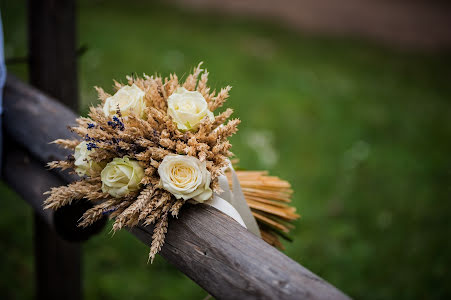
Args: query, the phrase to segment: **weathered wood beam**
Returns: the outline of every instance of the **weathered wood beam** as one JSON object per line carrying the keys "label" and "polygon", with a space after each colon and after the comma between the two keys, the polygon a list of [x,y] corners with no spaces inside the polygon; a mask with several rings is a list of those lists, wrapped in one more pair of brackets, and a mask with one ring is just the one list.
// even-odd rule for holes
{"label": "weathered wood beam", "polygon": [[[4,129],[11,138],[36,158],[45,163],[55,160],[61,160],[66,158],[71,152],[49,143],[59,138],[78,138],[78,136],[68,130],[67,126],[71,125],[75,125],[76,114],[55,99],[44,94],[37,89],[19,80],[12,75],[8,75],[4,93]],[[77,179],[77,176],[66,173],[60,173],[62,177],[65,181],[72,181]]]}
{"label": "weathered wood beam", "polygon": [[96,222],[91,226],[83,228],[77,226],[79,219],[86,210],[92,207],[92,204],[87,201],[80,201],[55,212],[51,210],[43,210],[42,205],[46,197],[43,193],[47,191],[52,187],[66,184],[68,182],[56,174],[45,169],[45,164],[37,160],[28,153],[23,148],[13,141],[7,139],[4,155],[3,173],[5,182],[30,204],[36,214],[39,214],[41,220],[45,222],[49,228],[61,237],[66,241],[77,242],[84,241],[101,231],[106,223],[106,218]]}
{"label": "weathered wood beam", "polygon": [[[252,234],[225,215],[213,208],[205,205],[183,207],[179,219],[171,220],[165,244],[162,249],[161,254],[165,259],[218,299],[349,299],[346,295],[296,262]],[[33,154],[36,159],[43,161],[53,158],[63,158],[67,153],[47,143],[53,139],[71,137],[71,134],[63,129],[67,123],[72,123],[76,116],[64,107],[45,95],[12,77],[8,77],[5,92],[5,116],[7,132]],[[152,228],[139,226],[129,231],[147,245],[151,244]],[[55,175],[42,169],[39,176],[44,178]],[[143,264],[146,258],[143,252]],[[71,180],[66,176],[64,180]]]}
{"label": "weathered wood beam", "polygon": [[64,180],[55,175],[42,177],[42,172],[38,171],[43,169],[44,164],[37,161],[11,140],[6,140],[6,145],[3,158],[4,160],[2,174],[4,174],[3,178],[8,185],[30,204],[35,213],[38,213],[41,217],[50,227],[54,228],[54,213],[50,210],[42,210],[42,204],[45,199],[44,193],[52,187],[64,184]]}

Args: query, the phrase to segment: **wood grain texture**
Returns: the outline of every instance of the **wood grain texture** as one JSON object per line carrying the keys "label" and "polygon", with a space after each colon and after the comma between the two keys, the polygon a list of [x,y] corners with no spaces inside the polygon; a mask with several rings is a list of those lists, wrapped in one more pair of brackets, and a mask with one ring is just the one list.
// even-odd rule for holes
{"label": "wood grain texture", "polygon": [[[75,125],[76,114],[57,101],[11,75],[8,75],[4,91],[4,130],[21,146],[27,149],[27,151],[44,163],[55,160],[61,160],[66,158],[72,152],[49,143],[59,138],[78,138],[78,136],[67,129],[68,125]],[[77,180],[76,176],[65,173],[60,173],[64,180],[69,181]]]}
{"label": "wood grain texture", "polygon": [[[170,223],[165,243],[161,252],[162,256],[215,297],[219,299],[349,299],[345,295],[329,284],[282,253],[245,229],[232,219],[214,208],[204,204],[198,205],[187,205],[182,208],[179,219],[173,219]],[[136,236],[146,244],[150,245],[152,232],[150,227],[139,227],[129,229]]]}
{"label": "wood grain texture", "polygon": [[[252,234],[228,217],[215,209],[205,205],[188,205],[182,209],[179,219],[171,219],[165,245],[162,247],[161,255],[203,288],[218,299],[349,299],[346,295],[274,248]],[[5,118],[13,121],[19,128],[7,127],[7,131],[24,144],[37,160],[45,161],[50,157],[56,158],[67,155],[52,145],[46,145],[50,139],[70,137],[70,133],[63,129],[67,123],[72,123],[75,117],[68,109],[58,104],[52,99],[30,88],[13,77],[8,77],[5,96]],[[129,231],[147,245],[151,245],[152,228],[138,226]],[[27,105],[28,101],[32,101],[35,105]],[[143,263],[145,263],[145,254],[143,254]],[[67,176],[64,181],[71,180]]]}
{"label": "wood grain texture", "polygon": [[46,197],[43,193],[47,191],[52,187],[66,183],[61,178],[49,173],[50,176],[42,176],[42,172],[44,164],[33,159],[31,156],[21,149],[16,146],[12,141],[8,141],[7,145],[4,152],[4,161],[2,173],[6,183],[31,205],[35,213],[39,214],[42,220],[44,220],[50,227],[54,226],[53,212],[50,210],[42,210],[42,204]]}
{"label": "wood grain texture", "polygon": [[11,140],[7,140],[8,142],[4,154],[3,174],[5,182],[30,204],[36,214],[39,214],[41,220],[45,222],[49,228],[57,233],[59,237],[67,241],[75,242],[84,241],[97,234],[103,229],[107,221],[106,217],[85,228],[78,227],[78,221],[84,212],[88,209],[94,207],[89,201],[79,201],[71,205],[62,208],[56,212],[49,210],[43,210],[42,205],[47,196],[43,194],[52,187],[63,185],[68,183],[55,173],[50,172],[45,168],[43,163],[35,159],[21,147]]}

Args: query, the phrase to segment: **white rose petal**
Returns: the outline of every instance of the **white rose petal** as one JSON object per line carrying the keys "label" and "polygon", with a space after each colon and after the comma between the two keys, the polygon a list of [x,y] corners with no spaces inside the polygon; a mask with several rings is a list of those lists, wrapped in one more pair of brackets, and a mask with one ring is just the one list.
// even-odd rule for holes
{"label": "white rose petal", "polygon": [[212,194],[212,191],[210,187],[211,179],[211,174],[206,168],[206,162],[202,162],[195,157],[182,155],[168,155],[163,160],[158,169],[162,187],[171,193],[178,199],[182,199],[186,200],[191,199],[201,203],[211,198]]}
{"label": "white rose petal", "polygon": [[95,174],[101,172],[106,163],[97,162],[93,161],[89,156],[93,150],[88,150],[87,143],[84,141],[77,145],[74,152],[75,164],[76,168],[75,169],[76,172],[80,177],[86,175],[90,176]]}
{"label": "white rose petal", "polygon": [[144,175],[144,171],[137,161],[129,159],[127,156],[122,158],[115,158],[109,163],[105,167],[101,173],[102,189],[103,192],[108,193],[112,196],[118,198],[125,196],[130,192],[138,190],[140,187],[140,183]]}
{"label": "white rose petal", "polygon": [[204,117],[208,117],[212,122],[214,119],[214,114],[208,109],[208,105],[202,94],[196,91],[189,91],[182,87],[176,90],[168,99],[168,109],[167,114],[172,117],[173,121],[177,124],[178,129],[184,131],[191,130],[193,131],[198,129],[200,123]]}
{"label": "white rose petal", "polygon": [[103,109],[104,113],[106,117],[111,117],[117,113],[117,109],[119,106],[122,116],[126,117],[132,113],[138,117],[143,119],[144,115],[145,106],[144,97],[145,93],[138,87],[134,84],[131,86],[125,86],[120,89],[112,96],[106,99]]}

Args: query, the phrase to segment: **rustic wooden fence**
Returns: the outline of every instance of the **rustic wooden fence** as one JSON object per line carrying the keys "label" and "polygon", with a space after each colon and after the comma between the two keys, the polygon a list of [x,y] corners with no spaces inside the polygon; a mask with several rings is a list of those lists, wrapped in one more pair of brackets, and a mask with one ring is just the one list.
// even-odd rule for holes
{"label": "rustic wooden fence", "polygon": [[[52,160],[65,158],[69,153],[48,143],[58,138],[73,138],[73,134],[66,129],[67,125],[75,123],[76,114],[68,108],[77,109],[77,93],[75,39],[75,16],[73,0],[30,0],[29,26],[30,44],[30,80],[39,90],[8,74],[4,95],[4,133],[6,137],[3,172],[4,179],[19,195],[31,205],[35,213],[35,225],[36,295],[38,299],[82,299],[81,274],[81,253],[80,242],[100,231],[104,224],[104,220],[85,230],[76,227],[79,216],[90,206],[87,202],[78,202],[56,213],[42,210],[43,193],[53,186],[61,185],[74,180],[73,175],[62,173],[56,174],[45,169],[45,163]],[[202,205],[184,207],[179,218],[171,221],[161,256],[215,297],[219,299],[349,299],[346,295],[274,248],[252,234],[224,214],[211,207]],[[153,228],[139,226],[128,231],[150,247]],[[64,100],[66,105],[47,95],[42,91]]]}
{"label": "rustic wooden fence", "polygon": [[[185,206],[180,218],[171,220],[165,244],[160,253],[164,258],[214,296],[220,299],[349,299],[344,294],[273,247],[249,232],[227,216],[207,205]],[[7,183],[17,191],[33,208],[46,223],[58,231],[57,225],[67,228],[76,228],[76,219],[58,221],[52,212],[42,210],[42,203],[45,197],[42,193],[52,187],[73,180],[72,176],[67,174],[58,175],[45,169],[43,162],[66,157],[68,152],[48,143],[55,138],[69,138],[73,136],[66,128],[66,124],[74,124],[76,115],[65,106],[12,76],[8,76],[5,88],[4,109],[5,132],[11,139],[5,152],[4,176]],[[129,231],[150,247],[152,232],[152,228],[139,226]],[[71,239],[72,229],[60,232],[63,237]],[[53,268],[52,263],[45,268]],[[57,276],[65,277],[64,272]],[[89,231],[84,238],[93,232]],[[66,224],[72,220],[73,224]]]}

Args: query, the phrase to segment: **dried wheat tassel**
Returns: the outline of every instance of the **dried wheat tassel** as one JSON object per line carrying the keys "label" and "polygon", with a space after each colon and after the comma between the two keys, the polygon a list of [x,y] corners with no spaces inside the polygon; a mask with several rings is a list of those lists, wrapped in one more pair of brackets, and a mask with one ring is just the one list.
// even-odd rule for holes
{"label": "dried wheat tassel", "polygon": [[165,194],[162,195],[162,198],[167,198],[165,199],[160,199],[157,204],[153,205],[153,209],[151,212],[146,218],[143,224],[146,226],[153,224],[153,223],[158,221],[163,215],[167,214],[171,207],[172,207],[174,200],[171,195],[168,192],[166,197]]}
{"label": "dried wheat tassel", "polygon": [[171,95],[177,88],[179,85],[178,78],[176,74],[170,74],[169,80],[165,81],[164,88],[167,95]]}
{"label": "dried wheat tassel", "polygon": [[227,86],[226,88],[222,88],[220,92],[218,94],[214,99],[213,101],[209,103],[209,109],[214,112],[217,108],[221,107],[226,101],[229,96],[229,93],[231,89],[231,86]]}
{"label": "dried wheat tassel", "polygon": [[70,204],[74,200],[82,199],[89,194],[98,191],[97,185],[91,185],[90,183],[83,181],[78,181],[70,184],[66,186],[54,187],[49,191],[44,193],[44,195],[50,195],[43,203],[45,209],[52,208],[50,209],[56,210],[63,206]]}
{"label": "dried wheat tassel", "polygon": [[73,169],[75,169],[75,165],[73,160],[67,160],[63,161],[54,161],[47,163],[47,166],[49,169],[53,169],[58,168],[62,170]]}
{"label": "dried wheat tassel", "polygon": [[77,226],[80,227],[87,227],[91,225],[95,222],[101,219],[104,215],[106,211],[119,202],[119,200],[115,199],[111,199],[99,204],[88,210],[84,213],[81,219],[81,223],[80,221]]}
{"label": "dried wheat tassel", "polygon": [[78,140],[60,139],[58,139],[50,143],[52,144],[56,144],[63,148],[68,149],[72,149],[72,150],[76,148],[76,146],[81,142]]}
{"label": "dried wheat tassel", "polygon": [[152,101],[153,107],[162,111],[165,111],[167,108],[167,104],[163,86],[162,79],[159,77],[153,78],[155,77],[150,77],[149,80],[150,84],[149,85],[149,90],[148,94],[150,98]]}
{"label": "dried wheat tassel", "polygon": [[233,109],[229,108],[228,109],[215,117],[215,119],[213,123],[213,128],[215,128],[219,126],[225,122],[233,113]]}
{"label": "dried wheat tassel", "polygon": [[210,92],[210,88],[207,85],[209,72],[205,69],[204,73],[202,74],[200,79],[198,82],[197,91],[201,93],[207,102],[207,103],[211,102]]}
{"label": "dried wheat tassel", "polygon": [[194,69],[193,73],[188,76],[183,86],[186,89],[190,91],[194,91],[196,87],[197,81],[200,74],[203,70],[200,68],[203,63],[204,62],[200,62],[196,68]]}
{"label": "dried wheat tassel", "polygon": [[143,223],[144,226],[148,226],[153,224],[161,217],[162,213],[162,207],[154,209],[146,216],[148,217],[145,217],[145,221]]}
{"label": "dried wheat tassel", "polygon": [[120,229],[125,225],[131,227],[137,225],[139,221],[138,217],[140,213],[149,203],[152,197],[154,190],[153,186],[150,185],[143,189],[140,193],[136,200],[121,213],[116,219],[113,225],[113,231],[116,231]]}
{"label": "dried wheat tassel", "polygon": [[163,246],[165,240],[165,236],[167,232],[168,222],[168,214],[166,213],[159,219],[154,228],[152,239],[152,242],[149,254],[149,259],[152,264],[156,254],[160,251],[162,246]]}
{"label": "dried wheat tassel", "polygon": [[115,218],[123,212],[127,207],[133,203],[133,200],[122,200],[116,207],[112,208],[114,210],[109,214],[109,218],[111,219]]}
{"label": "dried wheat tassel", "polygon": [[180,199],[175,202],[175,204],[171,207],[170,211],[172,216],[176,218],[178,217],[179,212],[181,208],[185,202],[183,199]]}
{"label": "dried wheat tassel", "polygon": [[171,196],[166,194],[168,193],[162,191],[161,189],[157,189],[154,193],[149,204],[141,211],[139,216],[139,220],[145,220],[152,212],[154,213],[155,206],[158,201],[157,199],[162,199],[160,198],[166,197],[168,200],[170,197]]}
{"label": "dried wheat tassel", "polygon": [[231,136],[237,132],[238,130],[238,125],[242,122],[238,119],[233,119],[228,121],[226,125],[222,126],[220,126],[214,131],[209,134],[208,139],[210,143],[211,143],[218,140],[223,140]]}
{"label": "dried wheat tassel", "polygon": [[123,87],[124,85],[121,83],[115,80],[113,80],[114,85],[113,86],[113,87],[116,91]]}
{"label": "dried wheat tassel", "polygon": [[111,97],[111,95],[107,93],[100,87],[94,86],[96,87],[94,87],[98,94],[98,97],[102,104],[105,104],[106,99],[110,97]]}

